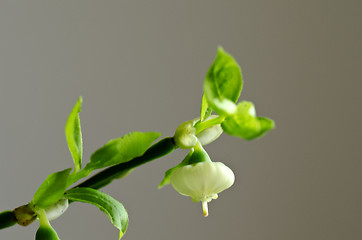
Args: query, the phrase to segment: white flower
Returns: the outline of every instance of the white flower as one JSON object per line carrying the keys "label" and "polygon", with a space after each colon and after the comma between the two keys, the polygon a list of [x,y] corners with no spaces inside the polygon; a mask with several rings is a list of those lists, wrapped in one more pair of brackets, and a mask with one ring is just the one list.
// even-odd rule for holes
{"label": "white flower", "polygon": [[186,196],[190,196],[194,202],[202,201],[203,213],[205,217],[208,216],[208,208],[207,203],[213,199],[217,199],[219,193],[228,188],[234,183],[235,177],[231,169],[227,167],[227,166],[220,162],[214,162],[209,161],[205,162],[202,162],[190,165],[186,165],[177,169],[172,173],[171,178],[171,183],[175,190],[181,194]]}

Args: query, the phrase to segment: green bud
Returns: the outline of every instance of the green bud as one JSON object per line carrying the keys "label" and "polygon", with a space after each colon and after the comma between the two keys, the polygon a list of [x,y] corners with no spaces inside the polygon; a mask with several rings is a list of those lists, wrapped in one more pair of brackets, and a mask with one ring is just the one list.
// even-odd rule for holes
{"label": "green bud", "polygon": [[198,140],[196,136],[195,137],[196,130],[194,127],[195,122],[196,124],[195,120],[191,120],[183,123],[177,128],[175,134],[173,138],[177,146],[182,149],[187,149],[191,148],[196,144]]}
{"label": "green bud", "polygon": [[40,226],[36,233],[35,240],[60,240],[55,230],[50,226]]}
{"label": "green bud", "polygon": [[28,205],[24,205],[17,208],[13,211],[19,225],[23,226],[27,226],[33,222],[35,219],[36,221],[37,216],[33,209],[29,206],[32,204],[26,204]]}
{"label": "green bud", "polygon": [[45,211],[44,209],[37,209],[37,211],[39,218],[40,226],[36,233],[35,240],[60,240],[56,232],[52,227],[50,224]]}
{"label": "green bud", "polygon": [[182,123],[176,130],[173,138],[176,145],[182,149],[189,149],[195,146],[198,141],[202,145],[206,145],[212,142],[218,138],[222,134],[223,130],[219,123],[214,124],[213,119],[217,121],[218,115],[211,115],[206,121],[212,122],[211,124],[211,125],[207,127],[201,131],[197,133],[196,132],[195,124],[199,123],[199,118]]}

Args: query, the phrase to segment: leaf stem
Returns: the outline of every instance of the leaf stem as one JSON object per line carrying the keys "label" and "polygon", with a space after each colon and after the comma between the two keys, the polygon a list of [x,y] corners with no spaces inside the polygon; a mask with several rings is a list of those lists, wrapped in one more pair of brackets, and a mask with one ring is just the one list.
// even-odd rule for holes
{"label": "leaf stem", "polygon": [[213,118],[211,119],[206,121],[200,122],[195,126],[196,128],[196,130],[195,135],[196,135],[206,129],[211,127],[215,125],[221,124],[224,121],[225,117],[226,116],[219,116],[215,118]]}
{"label": "leaf stem", "polygon": [[48,219],[46,214],[44,210],[45,209],[40,209],[38,214],[39,218],[40,225],[44,227],[49,227],[51,226]]}

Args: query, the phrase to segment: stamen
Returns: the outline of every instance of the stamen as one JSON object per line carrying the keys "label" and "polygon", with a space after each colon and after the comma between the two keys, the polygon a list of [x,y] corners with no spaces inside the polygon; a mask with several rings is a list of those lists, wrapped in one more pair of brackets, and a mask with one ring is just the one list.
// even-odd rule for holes
{"label": "stamen", "polygon": [[203,212],[203,216],[206,217],[208,216],[208,205],[207,201],[203,200],[202,203]]}

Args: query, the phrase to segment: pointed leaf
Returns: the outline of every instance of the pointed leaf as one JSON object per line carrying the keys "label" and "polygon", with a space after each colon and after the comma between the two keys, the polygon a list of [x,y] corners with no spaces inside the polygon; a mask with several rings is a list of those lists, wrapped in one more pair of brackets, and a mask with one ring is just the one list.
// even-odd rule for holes
{"label": "pointed leaf", "polygon": [[171,175],[177,168],[182,167],[179,165],[181,164],[177,165],[176,166],[171,168],[166,171],[164,177],[160,183],[158,187],[159,189],[171,183],[170,182]]}
{"label": "pointed leaf", "polygon": [[194,151],[192,148],[188,154],[184,159],[184,160],[174,167],[167,170],[165,173],[164,177],[158,187],[159,189],[169,184],[170,184],[170,179],[173,172],[177,169],[188,164],[191,157]]}
{"label": "pointed leaf", "polygon": [[61,171],[50,174],[37,190],[33,198],[33,203],[39,207],[41,208],[45,208],[53,204],[59,200],[60,199],[61,199],[66,189],[68,176],[71,170],[71,168]]}
{"label": "pointed leaf", "polygon": [[154,132],[148,132],[144,133],[140,132],[132,132],[120,138],[111,140],[105,145],[101,148],[96,151],[91,157],[90,162],[86,165],[85,169],[92,170],[106,167],[129,161],[136,157],[141,156],[149,147],[161,134]]}
{"label": "pointed leaf", "polygon": [[65,132],[66,138],[70,152],[72,156],[74,164],[74,171],[77,172],[81,169],[82,157],[83,151],[83,147],[81,129],[79,117],[79,112],[81,111],[82,97],[79,97],[79,98],[68,118],[65,128]]}
{"label": "pointed leaf", "polygon": [[94,205],[107,215],[113,225],[120,230],[119,238],[121,238],[125,232],[127,228],[128,222],[128,215],[126,210],[122,204],[115,199],[108,195],[104,193],[94,189],[88,188],[73,188],[75,189],[68,190],[64,196],[66,198],[70,200],[88,203]]}
{"label": "pointed leaf", "polygon": [[241,70],[238,64],[231,55],[227,53],[219,46],[216,57],[207,74],[205,78],[204,85],[204,91],[209,107],[218,114],[223,115],[228,115],[233,114],[236,110],[235,104],[239,97],[242,89],[243,83],[242,79]]}
{"label": "pointed leaf", "polygon": [[205,94],[204,94],[202,98],[202,100],[200,112],[200,122],[204,121],[206,119],[211,115],[212,111],[209,107],[208,104]]}

